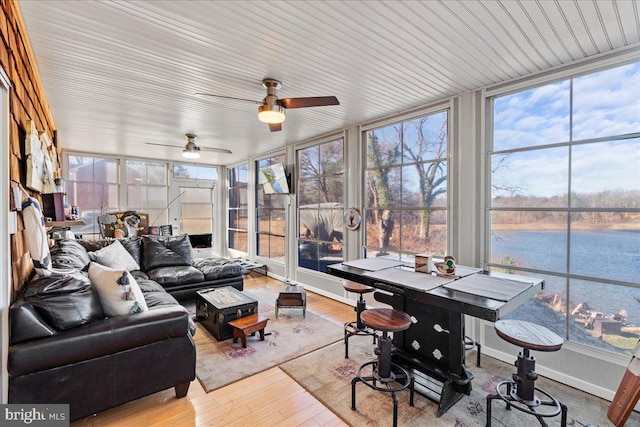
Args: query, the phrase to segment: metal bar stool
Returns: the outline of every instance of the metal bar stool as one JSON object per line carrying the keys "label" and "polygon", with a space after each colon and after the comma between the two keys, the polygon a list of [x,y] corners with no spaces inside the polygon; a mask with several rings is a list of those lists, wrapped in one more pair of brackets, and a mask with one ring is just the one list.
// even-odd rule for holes
{"label": "metal bar stool", "polygon": [[361,314],[366,308],[366,302],[364,299],[363,294],[372,292],[376,289],[356,282],[347,281],[343,286],[346,291],[360,294],[355,310],[357,314],[357,320],[352,322],[348,322],[344,324],[345,359],[349,357],[348,352],[348,341],[351,336],[358,335],[366,335],[373,336],[373,342],[375,345],[377,336],[376,331],[363,324],[361,318]]}
{"label": "metal bar stool", "polygon": [[352,410],[356,410],[356,383],[362,382],[373,390],[391,393],[394,407],[393,414],[393,426],[397,427],[397,419],[398,403],[397,392],[409,388],[410,392],[410,406],[414,406],[414,380],[412,375],[403,367],[391,362],[392,348],[392,339],[388,336],[388,332],[399,332],[408,329],[412,323],[410,316],[400,310],[384,308],[364,310],[361,314],[362,322],[369,327],[383,332],[383,336],[378,338],[378,345],[373,352],[379,357],[362,365],[359,369],[356,377],[352,379]]}
{"label": "metal bar stool", "polygon": [[[556,416],[561,413],[561,426],[566,427],[567,415],[567,406],[545,391],[534,386],[538,375],[535,371],[535,358],[529,354],[530,350],[550,352],[559,350],[563,343],[563,339],[545,327],[525,321],[513,320],[500,320],[495,323],[495,329],[498,335],[508,342],[523,348],[516,361],[517,373],[512,375],[512,380],[503,381],[496,386],[496,394],[487,395],[487,427],[491,427],[491,404],[493,399],[501,399],[506,402],[506,410],[514,408],[528,414],[534,415],[543,427],[547,426],[544,418]],[[544,406],[553,407],[548,412],[541,412],[537,410]],[[501,391],[502,387],[506,387],[506,392]]]}
{"label": "metal bar stool", "polygon": [[[464,338],[464,344],[465,352],[471,350],[475,348],[477,353],[476,356],[476,365],[477,367],[481,367],[481,344],[477,342],[470,337],[465,335]],[[465,362],[466,360],[466,354],[465,356]]]}

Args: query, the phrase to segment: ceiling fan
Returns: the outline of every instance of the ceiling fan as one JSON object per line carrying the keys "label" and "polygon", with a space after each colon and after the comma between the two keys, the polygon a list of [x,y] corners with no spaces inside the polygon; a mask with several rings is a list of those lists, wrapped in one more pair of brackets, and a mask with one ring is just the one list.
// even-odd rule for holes
{"label": "ceiling fan", "polygon": [[324,106],[339,105],[338,99],[334,96],[291,98],[278,99],[277,91],[282,85],[280,81],[266,77],[262,82],[267,92],[265,98],[261,101],[204,93],[196,93],[195,95],[202,98],[207,98],[211,97],[244,101],[254,103],[259,105],[258,112],[258,117],[260,121],[268,124],[271,132],[280,131],[282,128],[282,123],[285,119],[285,109],[303,108]]}
{"label": "ceiling fan", "polygon": [[[228,154],[232,154],[231,150],[225,149],[216,148],[208,147],[200,147],[196,145],[194,141],[197,137],[197,135],[190,133],[186,133],[187,143],[182,151],[183,157],[192,159],[196,159],[200,157],[200,151],[208,151],[221,153]],[[148,145],[151,145],[169,147],[180,148],[180,146],[167,144],[153,143],[147,142]]]}

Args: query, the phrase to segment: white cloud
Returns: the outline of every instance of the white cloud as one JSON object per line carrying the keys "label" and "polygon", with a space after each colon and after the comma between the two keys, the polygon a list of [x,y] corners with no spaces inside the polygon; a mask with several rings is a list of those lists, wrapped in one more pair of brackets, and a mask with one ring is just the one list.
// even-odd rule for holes
{"label": "white cloud", "polygon": [[[568,148],[554,148],[553,149],[533,150],[529,152],[515,153],[507,157],[502,167],[497,170],[493,177],[493,185],[505,186],[516,189],[517,194],[528,196],[548,197],[566,194],[568,189]],[[501,157],[497,156],[493,161],[497,161]]]}
{"label": "white cloud", "polygon": [[[570,117],[569,104],[570,99],[569,80],[544,86],[495,99],[494,126],[494,150],[501,150],[531,147],[569,141],[569,123],[572,118],[574,141],[640,132],[640,62],[574,79],[573,113]],[[580,193],[590,193],[611,190],[640,190],[640,139],[592,143],[572,146],[571,190]],[[492,175],[492,185],[514,189],[518,195],[548,197],[564,195],[568,192],[569,168],[569,147],[561,147],[513,153],[505,157],[504,164]],[[494,156],[492,168],[504,156]]]}
{"label": "white cloud", "polygon": [[640,190],[640,139],[633,140],[597,143],[583,145],[574,147],[572,155],[572,190],[576,192],[597,192],[620,189],[625,190]]}

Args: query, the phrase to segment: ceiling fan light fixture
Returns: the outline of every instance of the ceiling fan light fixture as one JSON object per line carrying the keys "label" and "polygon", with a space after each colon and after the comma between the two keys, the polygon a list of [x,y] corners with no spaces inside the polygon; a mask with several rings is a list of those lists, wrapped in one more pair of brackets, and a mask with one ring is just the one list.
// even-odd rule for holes
{"label": "ceiling fan light fixture", "polygon": [[269,124],[278,124],[284,122],[285,120],[284,108],[278,104],[268,105],[267,104],[259,106],[259,110],[258,117],[261,122]]}
{"label": "ceiling fan light fixture", "polygon": [[195,147],[188,147],[184,149],[183,150],[182,154],[184,158],[194,159],[198,159],[200,156],[200,152],[199,148]]}

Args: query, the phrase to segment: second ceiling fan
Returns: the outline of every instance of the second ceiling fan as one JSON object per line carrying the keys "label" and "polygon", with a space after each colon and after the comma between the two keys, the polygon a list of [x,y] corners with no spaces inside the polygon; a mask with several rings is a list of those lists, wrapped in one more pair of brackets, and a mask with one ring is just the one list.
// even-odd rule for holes
{"label": "second ceiling fan", "polygon": [[261,101],[204,93],[195,93],[197,97],[207,98],[211,97],[244,101],[254,103],[259,105],[258,112],[258,117],[260,121],[268,124],[271,132],[280,131],[285,118],[285,109],[289,109],[313,107],[339,105],[338,99],[334,96],[291,98],[278,99],[277,91],[282,85],[280,81],[266,77],[262,82],[267,92],[265,98]]}
{"label": "second ceiling fan", "polygon": [[[208,151],[221,153],[226,154],[232,154],[231,150],[225,149],[199,146],[195,144],[196,135],[192,133],[188,133],[185,135],[187,139],[187,143],[183,148],[182,152],[183,157],[192,159],[196,159],[200,157],[200,151]],[[179,146],[170,144],[154,143],[148,142],[145,144],[151,145],[178,148],[182,148]]]}

